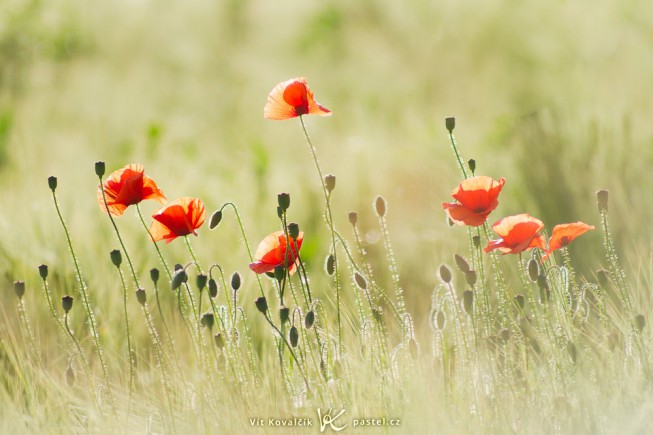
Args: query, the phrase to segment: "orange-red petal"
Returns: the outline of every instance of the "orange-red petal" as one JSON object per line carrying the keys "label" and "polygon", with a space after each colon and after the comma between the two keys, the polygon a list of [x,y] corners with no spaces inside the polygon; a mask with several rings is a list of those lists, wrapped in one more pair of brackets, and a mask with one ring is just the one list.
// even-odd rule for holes
{"label": "orange-red petal", "polygon": [[553,228],[551,237],[549,241],[549,247],[545,255],[543,256],[542,261],[544,261],[555,251],[567,245],[576,238],[588,231],[595,229],[595,227],[579,221],[574,223],[561,224],[557,225]]}
{"label": "orange-red petal", "polygon": [[[98,203],[103,211],[107,211],[116,216],[121,216],[129,205],[137,204],[144,200],[153,199],[165,204],[166,199],[163,193],[152,179],[144,175],[144,170],[142,164],[130,164],[112,173],[98,189],[97,195]],[[104,203],[104,196],[106,196],[107,206],[106,208]]]}
{"label": "orange-red petal", "polygon": [[503,254],[512,253],[518,253],[531,248],[536,248],[545,249],[545,241],[542,235],[538,234],[545,225],[541,221],[527,214],[521,214],[506,217],[496,222],[491,228],[499,235],[500,239],[496,240],[491,240],[484,251],[489,252],[496,249],[500,250]]}
{"label": "orange-red petal", "polygon": [[264,117],[268,119],[279,120],[283,120],[307,114],[311,114],[323,116],[327,116],[331,115],[331,111],[322,106],[314,100],[313,94],[308,86],[305,78],[301,77],[297,77],[278,84],[272,89],[267,98],[267,102],[264,108]]}
{"label": "orange-red petal", "polygon": [[196,230],[201,227],[205,220],[205,208],[203,202],[197,198],[183,197],[167,204],[158,210],[152,217],[154,219],[150,227],[150,233],[155,241],[165,240],[168,244],[176,238],[190,234],[197,235]]}
{"label": "orange-red petal", "polygon": [[451,220],[458,225],[479,226],[483,224],[489,215],[498,205],[498,196],[505,183],[505,179],[501,178],[498,182],[487,176],[477,176],[463,180],[451,194],[459,203],[442,203],[442,206]]}
{"label": "orange-red petal", "polygon": [[250,269],[257,273],[263,273],[272,271],[275,267],[280,266],[288,267],[291,274],[294,273],[296,262],[298,262],[298,251],[301,247],[303,240],[303,232],[300,232],[296,241],[297,249],[295,249],[295,242],[292,243],[290,251],[287,250],[286,234],[282,231],[277,231],[268,235],[260,242],[254,255],[255,261],[249,264]]}

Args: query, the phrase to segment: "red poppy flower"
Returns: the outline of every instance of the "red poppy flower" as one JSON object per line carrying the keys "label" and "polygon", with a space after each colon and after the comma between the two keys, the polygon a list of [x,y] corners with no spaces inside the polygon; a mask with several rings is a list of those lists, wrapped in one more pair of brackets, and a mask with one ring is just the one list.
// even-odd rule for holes
{"label": "red poppy flower", "polygon": [[[249,265],[250,269],[259,274],[269,272],[278,266],[288,267],[291,274],[296,268],[298,260],[298,252],[302,245],[304,233],[300,231],[296,240],[292,240],[290,252],[287,251],[287,239],[284,231],[277,231],[270,234],[263,239],[258,246],[254,257],[256,261]],[[297,246],[295,247],[295,241]]]}
{"label": "red poppy flower", "polygon": [[169,243],[176,238],[190,234],[197,235],[196,230],[201,227],[205,220],[205,206],[199,198],[183,197],[165,205],[161,208],[152,216],[154,220],[149,229],[154,241],[164,240]]}
{"label": "red poppy flower", "polygon": [[549,241],[549,247],[542,259],[543,262],[551,255],[553,251],[560,249],[570,243],[577,237],[596,227],[580,222],[556,225],[553,229],[551,237]]}
{"label": "red poppy flower", "polygon": [[307,114],[311,114],[323,116],[331,116],[331,111],[322,106],[315,101],[312,93],[303,77],[298,77],[283,82],[274,87],[267,97],[267,102],[264,108],[264,117],[269,119],[278,120],[284,120]]}
{"label": "red poppy flower", "polygon": [[457,188],[451,194],[459,203],[442,203],[442,206],[445,210],[449,218],[458,225],[479,226],[483,224],[487,219],[488,215],[498,206],[498,196],[505,183],[505,179],[501,178],[498,182],[487,176],[477,176],[463,180]]}
{"label": "red poppy flower", "polygon": [[504,254],[513,253],[515,254],[531,248],[536,248],[545,249],[545,241],[542,235],[538,234],[544,227],[543,222],[527,214],[520,214],[502,218],[491,227],[501,238],[497,240],[491,240],[488,245],[483,251],[488,252],[498,249]]}
{"label": "red poppy flower", "polygon": [[130,164],[111,174],[98,189],[97,196],[100,207],[104,211],[108,211],[104,204],[103,189],[105,194],[108,208],[110,213],[115,216],[121,216],[128,206],[140,203],[141,201],[151,199],[156,200],[163,204],[166,200],[165,196],[152,179],[144,175],[144,170],[142,164]]}

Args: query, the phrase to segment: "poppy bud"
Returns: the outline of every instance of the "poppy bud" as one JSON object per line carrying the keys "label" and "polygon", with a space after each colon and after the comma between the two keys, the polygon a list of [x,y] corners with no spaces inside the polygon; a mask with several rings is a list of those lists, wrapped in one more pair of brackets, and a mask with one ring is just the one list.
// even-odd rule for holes
{"label": "poppy bud", "polygon": [[136,298],[139,304],[143,306],[146,302],[146,293],[144,289],[140,288],[136,290]]}
{"label": "poppy bud", "polygon": [[224,338],[221,333],[216,333],[214,337],[214,340],[216,345],[219,349],[223,349],[225,345],[225,341]]}
{"label": "poppy bud", "polygon": [[606,190],[600,190],[596,192],[597,197],[598,209],[600,213],[607,212],[608,210],[608,191]]}
{"label": "poppy bud", "polygon": [[299,337],[298,330],[295,326],[290,327],[289,335],[290,343],[293,348],[297,347]]}
{"label": "poppy bud", "polygon": [[549,288],[549,286],[545,275],[538,275],[536,280],[537,284],[540,289],[544,289],[548,290]]}
{"label": "poppy bud", "polygon": [[208,280],[209,295],[212,299],[213,298],[217,297],[218,292],[218,288],[216,280],[212,278]]}
{"label": "poppy bud", "polygon": [[209,229],[213,229],[221,222],[222,218],[222,211],[220,210],[216,210],[212,215],[210,219]]}
{"label": "poppy bud", "polygon": [[20,299],[22,299],[25,292],[25,283],[22,281],[15,281],[14,284],[14,289],[16,296]]}
{"label": "poppy bud", "polygon": [[207,275],[203,274],[199,274],[196,278],[196,285],[200,292],[206,287],[208,278]]}
{"label": "poppy bud", "polygon": [[480,248],[481,240],[480,241],[480,236],[477,235],[472,237],[472,241],[475,248]]}
{"label": "poppy bud", "polygon": [[473,175],[475,173],[476,165],[476,161],[473,159],[469,159],[468,162],[468,166]]}
{"label": "poppy bud", "polygon": [[472,291],[470,290],[465,290],[463,293],[463,304],[465,311],[470,315],[474,314],[473,313],[473,300],[474,296]]}
{"label": "poppy bud", "polygon": [[306,329],[310,329],[313,325],[315,320],[315,315],[313,311],[312,310],[307,312],[305,319],[305,327]]}
{"label": "poppy bud", "polygon": [[291,239],[293,239],[293,242],[291,242],[291,247],[292,245],[299,235],[299,227],[297,223],[290,223],[288,226],[288,233]]}
{"label": "poppy bud", "polygon": [[531,259],[528,264],[528,275],[532,282],[537,282],[539,273],[539,267],[537,261],[533,259]]}
{"label": "poppy bud", "polygon": [[450,133],[454,130],[456,122],[455,117],[447,117],[445,120],[445,124],[446,128]]}
{"label": "poppy bud", "polygon": [[112,262],[116,267],[120,267],[122,260],[121,252],[118,250],[114,250],[110,252],[110,257]]}
{"label": "poppy bud", "polygon": [[635,326],[638,332],[642,332],[645,326],[645,318],[643,314],[639,314],[635,316]]}
{"label": "poppy bud", "polygon": [[357,223],[357,212],[353,211],[351,212],[349,212],[348,217],[350,222],[354,227]]}
{"label": "poppy bud", "polygon": [[260,297],[255,300],[256,309],[257,308],[259,312],[263,313],[265,315],[268,310],[268,305],[265,297]]}
{"label": "poppy bud", "polygon": [[367,289],[367,283],[365,279],[362,275],[357,272],[354,273],[354,278],[356,283],[360,289],[365,290]]}
{"label": "poppy bud", "polygon": [[445,265],[443,265],[445,264],[441,265],[439,271],[440,277],[444,283],[448,284],[451,282],[452,278],[451,272],[449,268]]}
{"label": "poppy bud", "polygon": [[64,295],[61,300],[62,304],[62,307],[65,313],[68,313],[71,309],[73,305],[73,297],[68,295]]}
{"label": "poppy bud", "polygon": [[326,259],[326,262],[325,267],[326,271],[329,276],[333,275],[335,271],[335,256],[331,254],[329,254]]}
{"label": "poppy bud", "polygon": [[281,207],[277,206],[277,215],[281,220],[283,217],[284,212],[283,209]]}
{"label": "poppy bud", "polygon": [[515,304],[517,305],[519,309],[523,309],[525,304],[525,300],[523,295],[519,294],[517,294],[514,298]]}
{"label": "poppy bud", "polygon": [[283,281],[286,275],[286,271],[284,267],[282,266],[276,266],[274,270],[274,278],[279,282]]}
{"label": "poppy bud", "polygon": [[385,199],[381,196],[377,196],[377,197],[375,201],[375,210],[378,216],[383,218],[386,212],[386,203]]}
{"label": "poppy bud", "polygon": [[101,161],[99,161],[95,163],[95,172],[97,176],[101,178],[105,173],[105,162]]}
{"label": "poppy bud", "polygon": [[288,307],[281,307],[279,311],[280,320],[282,324],[286,323],[289,319],[289,317],[290,311]]}
{"label": "poppy bud", "polygon": [[212,312],[208,312],[203,314],[200,320],[200,324],[205,327],[207,327],[211,331],[215,323],[215,318],[213,313]]}
{"label": "poppy bud", "polygon": [[37,268],[39,269],[39,274],[44,281],[48,276],[48,266],[46,265],[41,265]]}
{"label": "poppy bud", "polygon": [[53,176],[49,176],[51,177],[48,177],[48,185],[50,189],[54,192],[56,189],[58,184],[57,181],[57,177]]}
{"label": "poppy bud", "polygon": [[70,364],[67,367],[65,374],[67,384],[72,387],[74,385],[75,381],[75,374],[74,370]]}
{"label": "poppy bud", "polygon": [[188,276],[184,269],[179,269],[175,274],[172,281],[171,285],[171,289],[174,290],[178,289],[180,286],[188,281]]}
{"label": "poppy bud", "polygon": [[182,264],[177,263],[174,265],[174,269],[175,273],[180,270],[184,268]]}
{"label": "poppy bud", "polygon": [[156,268],[152,268],[150,271],[150,277],[153,283],[156,285],[159,279],[160,273],[158,269]]}
{"label": "poppy bud", "polygon": [[290,197],[288,193],[282,193],[278,194],[278,205],[281,210],[285,212],[290,206]]}
{"label": "poppy bud", "polygon": [[325,185],[328,192],[332,192],[335,187],[336,183],[336,177],[330,174],[325,176]]}
{"label": "poppy bud", "polygon": [[470,271],[470,267],[467,261],[461,256],[455,253],[454,258],[457,266],[462,273],[466,273]]}
{"label": "poppy bud", "polygon": [[476,271],[472,270],[469,270],[465,275],[466,281],[468,284],[469,285],[473,287],[476,284],[477,280],[477,276]]}

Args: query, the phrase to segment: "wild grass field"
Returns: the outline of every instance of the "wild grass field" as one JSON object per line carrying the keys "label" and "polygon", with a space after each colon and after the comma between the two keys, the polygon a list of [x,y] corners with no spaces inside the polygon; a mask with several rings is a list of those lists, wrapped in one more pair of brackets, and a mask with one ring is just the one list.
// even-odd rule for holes
{"label": "wild grass field", "polygon": [[[343,1],[154,1],[2,0],[0,7],[0,266],[0,433],[280,433],[316,433],[338,429],[363,433],[648,433],[653,425],[653,375],[651,357],[653,165],[653,19],[647,1],[574,2]],[[145,229],[161,204],[147,200],[113,217],[124,247],[98,197],[98,186],[116,170],[139,162],[169,200],[187,196],[202,199],[207,219],[194,235],[155,245]],[[498,219],[523,213],[539,218],[548,242],[556,225],[580,221],[594,227],[542,261],[545,250],[534,248],[507,255],[482,250],[499,235],[491,228]],[[450,194],[472,174],[506,182],[482,226],[451,225],[441,203],[457,202]],[[317,101],[333,113],[328,118],[309,114],[282,121],[263,118],[268,95],[278,83],[304,76]],[[297,274],[278,266],[277,279],[249,270],[260,241],[277,230],[292,240],[293,222],[303,234]],[[309,420],[312,427],[278,428],[274,422]],[[281,321],[280,288],[284,289],[289,321]],[[327,189],[318,169],[335,176],[335,189]],[[280,193],[289,194],[290,208],[278,211]],[[198,275],[214,279],[216,298]],[[61,302],[67,294],[75,301],[66,315]],[[184,265],[188,283],[173,267]],[[362,427],[384,417],[387,425]],[[160,275],[155,287],[150,272],[155,267]],[[168,275],[155,247],[171,270]]]}

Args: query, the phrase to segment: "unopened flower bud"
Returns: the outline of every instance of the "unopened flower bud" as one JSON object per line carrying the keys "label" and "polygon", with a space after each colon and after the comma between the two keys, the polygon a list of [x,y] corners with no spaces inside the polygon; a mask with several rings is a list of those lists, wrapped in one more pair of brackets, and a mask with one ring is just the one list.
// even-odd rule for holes
{"label": "unopened flower bud", "polygon": [[40,276],[44,281],[48,276],[48,266],[46,265],[41,265],[38,267]]}
{"label": "unopened flower bud", "polygon": [[210,229],[214,229],[221,222],[222,218],[222,211],[220,210],[216,210],[212,215],[210,219],[209,227]]}
{"label": "unopened flower bud", "polygon": [[150,277],[153,283],[156,285],[159,279],[160,273],[158,269],[156,268],[152,268],[150,271]]}
{"label": "unopened flower bud", "polygon": [[294,326],[293,325],[290,329],[289,334],[290,343],[293,348],[297,347],[299,336],[298,329]]}
{"label": "unopened flower bud", "polygon": [[356,272],[354,274],[354,279],[356,283],[360,289],[365,290],[367,289],[367,281],[360,273]]}
{"label": "unopened flower bud", "polygon": [[333,275],[335,271],[335,256],[331,254],[329,254],[326,259],[325,267],[326,271],[329,276]]}
{"label": "unopened flower bud", "polygon": [[532,282],[537,282],[537,281],[539,274],[539,266],[536,260],[535,259],[531,259],[528,263],[528,273],[529,277]]}
{"label": "unopened flower bud", "polygon": [[280,209],[284,212],[290,207],[290,197],[288,193],[282,193],[278,194],[278,205]]}
{"label": "unopened flower bud", "polygon": [[468,162],[468,166],[470,170],[472,173],[473,174],[475,173],[476,165],[476,161],[473,159],[469,159]]}
{"label": "unopened flower bud", "polygon": [[477,276],[476,271],[472,270],[469,270],[465,275],[466,282],[471,286],[473,287],[476,284],[477,280]]}
{"label": "unopened flower bud", "polygon": [[264,314],[266,314],[268,310],[268,305],[265,297],[260,297],[255,300],[255,304],[258,311]]}
{"label": "unopened flower bud", "polygon": [[209,281],[209,296],[213,298],[217,297],[218,295],[218,284],[212,277]]}
{"label": "unopened flower bud", "polygon": [[112,262],[116,267],[120,267],[122,260],[121,252],[118,250],[114,250],[110,252],[110,257]]}
{"label": "unopened flower bud", "polygon": [[452,275],[450,270],[445,264],[441,265],[439,271],[440,277],[444,283],[448,284],[450,283],[452,279]]}
{"label": "unopened flower bud", "polygon": [[286,269],[282,266],[276,266],[274,270],[274,278],[279,282],[283,281],[286,275]]}
{"label": "unopened flower bud", "polygon": [[463,306],[465,310],[469,315],[473,315],[473,303],[474,295],[472,291],[470,290],[465,290],[463,293]]}
{"label": "unopened flower bud", "polygon": [[231,280],[231,288],[235,291],[239,290],[241,286],[241,277],[239,273],[235,271],[232,275]]}
{"label": "unopened flower bud", "polygon": [[50,176],[49,178],[48,176],[48,185],[50,189],[54,192],[56,189],[58,184],[57,179],[58,178],[54,176]]}
{"label": "unopened flower bud", "polygon": [[200,292],[205,288],[207,284],[208,276],[204,274],[198,274],[196,278],[196,285]]}
{"label": "unopened flower bud", "polygon": [[315,315],[313,311],[311,310],[312,311],[308,311],[305,317],[305,323],[304,321],[305,327],[306,329],[310,329],[313,325],[315,320]]}
{"label": "unopened flower bud", "polygon": [[290,223],[288,226],[288,233],[291,239],[291,246],[294,246],[294,244],[299,236],[299,227],[297,223]]}
{"label": "unopened flower bud", "polygon": [[377,196],[377,197],[375,201],[375,210],[378,216],[383,218],[386,212],[386,203],[385,199],[381,196]]}
{"label": "unopened flower bud", "polygon": [[14,284],[14,289],[16,296],[20,299],[22,299],[24,295],[25,291],[25,283],[22,281],[15,281]]}
{"label": "unopened flower bud", "polygon": [[281,323],[283,324],[287,322],[288,322],[290,313],[290,311],[288,307],[281,307],[279,311],[279,315]]}
{"label": "unopened flower bud", "polygon": [[445,124],[446,128],[450,133],[454,130],[456,122],[455,117],[447,117],[445,120]]}
{"label": "unopened flower bud", "polygon": [[101,161],[99,161],[95,163],[95,172],[97,176],[101,178],[105,173],[105,162]]}
{"label": "unopened flower bud", "polygon": [[443,330],[445,326],[446,322],[446,318],[445,313],[441,310],[437,310],[433,315],[433,323],[437,330]]}
{"label": "unopened flower bud", "polygon": [[188,276],[184,269],[179,269],[175,274],[172,281],[171,285],[171,289],[174,290],[178,289],[180,286],[188,281]]}
{"label": "unopened flower bud", "polygon": [[351,212],[349,212],[348,217],[350,222],[354,227],[357,223],[357,219],[358,217],[357,212],[353,211]]}
{"label": "unopened flower bud", "polygon": [[136,298],[139,304],[143,306],[146,302],[146,293],[144,289],[142,288],[138,288],[136,291]]}
{"label": "unopened flower bud", "polygon": [[597,201],[599,213],[607,212],[608,210],[608,190],[600,190],[596,192],[597,197]]}
{"label": "unopened flower bud", "polygon": [[480,248],[481,241],[479,236],[477,235],[472,237],[472,241],[475,248]]}
{"label": "unopened flower bud", "polygon": [[325,186],[328,192],[330,192],[334,190],[336,183],[336,177],[330,174],[325,176]]}
{"label": "unopened flower bud", "polygon": [[207,327],[211,331],[215,323],[215,317],[213,313],[212,312],[208,312],[203,314],[200,320],[200,324],[205,327]]}
{"label": "unopened flower bud", "polygon": [[470,271],[470,267],[467,261],[461,256],[455,253],[454,258],[457,266],[462,273],[466,273]]}
{"label": "unopened flower bud", "polygon": [[182,264],[177,263],[174,265],[174,269],[175,273],[184,268]]}
{"label": "unopened flower bud", "polygon": [[65,313],[68,313],[71,309],[73,305],[73,301],[74,301],[73,297],[68,295],[66,295],[61,298],[62,307]]}

